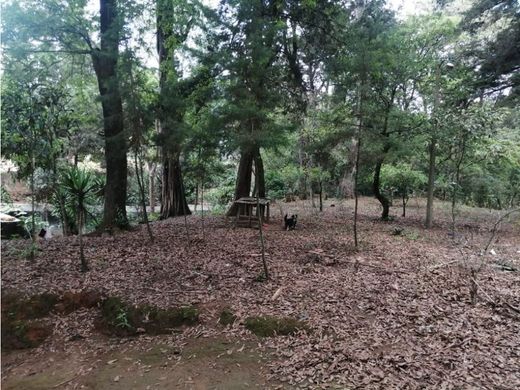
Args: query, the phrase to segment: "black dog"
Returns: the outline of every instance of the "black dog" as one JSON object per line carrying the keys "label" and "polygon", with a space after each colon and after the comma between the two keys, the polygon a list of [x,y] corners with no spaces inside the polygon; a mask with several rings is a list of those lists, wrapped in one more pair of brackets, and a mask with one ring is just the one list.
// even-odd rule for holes
{"label": "black dog", "polygon": [[289,219],[287,213],[284,217],[285,226],[285,230],[294,230],[296,226],[297,220],[297,215],[292,215]]}

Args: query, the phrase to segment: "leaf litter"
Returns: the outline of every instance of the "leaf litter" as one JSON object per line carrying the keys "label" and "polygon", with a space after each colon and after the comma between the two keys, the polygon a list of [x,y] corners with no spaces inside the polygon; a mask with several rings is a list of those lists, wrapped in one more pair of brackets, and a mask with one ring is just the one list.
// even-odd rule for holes
{"label": "leaf litter", "polygon": [[[258,232],[253,229],[235,229],[220,216],[205,219],[205,237],[200,232],[200,217],[190,216],[188,221],[193,244],[188,247],[182,218],[160,221],[152,225],[157,242],[150,246],[143,228],[109,237],[85,237],[86,253],[91,271],[83,275],[79,271],[78,247],[73,238],[59,238],[45,243],[34,265],[14,256],[17,242],[3,242],[2,288],[30,293],[94,290],[109,296],[118,296],[133,304],[148,304],[162,308],[196,304],[200,309],[200,325],[178,330],[160,340],[180,350],[192,338],[220,336],[243,340],[256,339],[242,325],[246,317],[263,315],[294,318],[308,323],[310,330],[290,336],[257,339],[258,349],[269,355],[270,380],[299,388],[514,388],[520,388],[520,318],[504,303],[520,308],[520,272],[505,272],[492,266],[498,254],[504,262],[519,269],[520,234],[518,225],[505,225],[491,255],[480,255],[480,249],[487,238],[492,221],[479,216],[469,216],[460,234],[465,240],[454,240],[447,236],[449,222],[446,216],[430,231],[421,228],[423,209],[411,209],[408,218],[386,223],[377,220],[378,209],[372,200],[363,199],[360,226],[361,247],[355,251],[352,236],[350,203],[345,203],[320,214],[299,204],[299,227],[287,233],[278,221],[271,222],[264,231],[271,279],[265,282],[255,281],[262,269],[259,253]],[[130,339],[105,339],[94,331],[95,309],[81,309],[67,316],[51,314],[55,324],[53,336],[33,352],[43,356],[74,344],[83,352],[134,349],[153,338],[145,335]],[[481,288],[476,304],[472,306],[470,269],[478,262],[482,263],[476,277]],[[230,327],[219,326],[217,319],[223,307],[228,307],[238,319]],[[392,230],[403,227],[414,234],[393,235]]]}

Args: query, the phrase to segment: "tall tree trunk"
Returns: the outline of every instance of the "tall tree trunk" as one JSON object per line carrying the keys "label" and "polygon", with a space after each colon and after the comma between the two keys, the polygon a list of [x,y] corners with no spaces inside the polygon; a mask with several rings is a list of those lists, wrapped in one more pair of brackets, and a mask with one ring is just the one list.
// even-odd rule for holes
{"label": "tall tree trunk", "polygon": [[[35,147],[33,146],[32,150],[31,167],[30,185],[31,187],[31,227],[30,231],[31,237],[31,241],[30,260],[35,261],[36,238],[35,219],[35,182],[34,178],[35,172]],[[33,139],[34,140],[34,136]]]}
{"label": "tall tree trunk", "polygon": [[[256,154],[254,148],[245,148],[245,147],[241,149],[241,156],[240,158],[235,189],[234,200],[237,200],[243,197],[250,197],[252,175],[252,170],[254,159]],[[237,205],[233,204],[228,211],[226,215],[229,216],[235,216],[237,211]]]}
{"label": "tall tree trunk", "polygon": [[425,227],[427,228],[431,228],[433,221],[433,205],[434,199],[436,154],[437,134],[439,127],[438,112],[440,101],[440,65],[438,65],[435,70],[435,92],[433,106],[434,125],[428,148],[429,156],[428,182],[427,191],[427,201]]}
{"label": "tall tree trunk", "polygon": [[[362,83],[359,83],[358,88],[357,95],[358,93],[357,102],[358,126],[355,134],[356,156],[355,155],[354,174],[353,190],[354,198],[354,215],[353,226],[354,240],[355,248],[358,248],[359,243],[358,236],[358,228],[357,230],[358,222],[359,195],[358,191],[359,177],[360,158],[362,134],[362,131],[364,123],[364,115],[363,106],[364,102],[363,85]],[[364,81],[364,75],[362,75],[362,81]]]}
{"label": "tall tree trunk", "polygon": [[427,202],[426,213],[425,228],[431,228],[433,220],[433,209],[434,195],[435,181],[436,147],[436,140],[433,136],[430,140],[428,148],[429,156],[428,182],[427,189]]}
{"label": "tall tree trunk", "polygon": [[321,213],[323,210],[323,186],[321,178],[319,180],[319,209]]}
{"label": "tall tree trunk", "polygon": [[[385,157],[381,157],[377,160],[374,172],[373,185],[373,191],[376,198],[381,204],[383,208],[381,219],[384,220],[388,220],[389,217],[390,203],[389,199],[381,192],[380,187],[380,178],[381,168]],[[386,155],[387,150],[383,155]],[[384,149],[387,149],[386,145]]]}
{"label": "tall tree trunk", "polygon": [[195,214],[196,214],[199,201],[199,183],[196,184],[195,193],[195,199],[194,210]]}
{"label": "tall tree trunk", "polygon": [[159,79],[161,109],[159,123],[159,132],[164,138],[162,150],[162,163],[163,167],[162,178],[161,219],[178,216],[191,214],[185,196],[180,160],[181,149],[180,140],[172,134],[174,129],[166,123],[179,122],[177,107],[168,106],[168,94],[172,92],[171,80],[175,78],[175,64],[174,48],[168,47],[173,42],[179,43],[185,40],[187,36],[187,31],[182,37],[176,35],[173,30],[172,20],[174,8],[168,0],[157,0],[157,50],[159,58],[160,80]]}
{"label": "tall tree trunk", "polygon": [[191,213],[186,200],[181,170],[180,159],[180,153],[176,153],[172,156],[163,157],[162,191],[161,202],[161,219],[165,219],[171,217],[186,215],[190,215]]}
{"label": "tall tree trunk", "polygon": [[354,198],[354,189],[355,163],[357,155],[357,141],[356,137],[353,137],[350,143],[346,166],[344,171],[343,176],[340,181],[340,186],[341,195],[346,198]]}
{"label": "tall tree trunk", "polygon": [[391,93],[390,99],[386,109],[383,127],[381,134],[384,143],[382,152],[376,162],[373,181],[373,191],[375,196],[381,204],[383,208],[381,219],[385,221],[389,219],[390,204],[390,200],[381,192],[380,185],[380,180],[381,168],[383,164],[385,158],[391,148],[388,131],[388,127],[390,112],[392,108],[396,92],[398,87],[394,87]]}
{"label": "tall tree trunk", "polygon": [[149,238],[152,243],[154,242],[154,238],[153,233],[150,226],[148,215],[146,207],[146,201],[144,179],[143,166],[138,154],[139,152],[136,147],[134,154],[134,161],[136,173],[136,178],[138,183],[140,199],[141,201],[141,206],[143,210],[143,219],[146,225],[147,231]]}
{"label": "tall tree trunk", "polygon": [[104,206],[103,227],[107,228],[128,226],[126,211],[127,179],[127,144],[123,124],[123,111],[117,74],[117,65],[119,53],[119,36],[121,25],[117,12],[117,0],[100,0],[100,49],[92,50],[92,57],[94,68],[97,78],[103,112],[104,124],[105,152],[106,168],[106,183],[104,191]]}
{"label": "tall tree trunk", "polygon": [[307,154],[304,150],[306,147],[306,137],[303,133],[303,128],[300,131],[298,142],[298,158],[300,173],[298,180],[297,186],[298,196],[302,199],[306,199],[307,197],[308,173],[307,174],[308,158]]}
{"label": "tall tree trunk", "polygon": [[[263,275],[266,281],[269,279],[269,275],[268,268],[265,255],[265,248],[263,230],[263,210],[261,210],[259,199],[258,192],[256,197],[257,205],[258,223],[259,229],[259,233],[261,248],[262,261],[263,265],[264,273]],[[258,174],[255,178],[257,187],[260,188],[260,185],[258,181],[260,177]]]}
{"label": "tall tree trunk", "polygon": [[[383,212],[381,215],[381,219],[386,222],[390,213],[390,201],[381,191],[381,169],[386,156],[390,150],[390,143],[388,131],[388,120],[392,106],[388,105],[385,116],[385,121],[383,125],[383,130],[380,135],[383,136],[383,140],[384,144],[382,153],[376,162],[376,166],[374,170],[374,180],[372,183],[372,190],[376,198],[383,207]],[[391,104],[393,104],[395,93],[395,88],[392,94]]]}
{"label": "tall tree trunk", "polygon": [[455,175],[453,183],[452,198],[451,205],[452,225],[451,227],[454,239],[455,235],[456,210],[457,196],[459,187],[461,171],[462,164],[465,156],[466,148],[466,137],[464,133],[459,151],[460,149],[460,155],[456,163],[455,170]]}
{"label": "tall tree trunk", "polygon": [[150,210],[153,214],[155,211],[155,174],[156,164],[153,162],[149,161],[147,165],[148,165],[148,169],[149,177],[148,175],[149,183],[149,202]]}
{"label": "tall tree trunk", "polygon": [[78,233],[80,249],[80,254],[81,270],[82,272],[86,272],[89,270],[87,261],[84,254],[83,232],[83,226],[85,218],[84,217],[84,211],[82,207],[82,205],[79,206],[78,225]]}
{"label": "tall tree trunk", "polygon": [[356,155],[354,169],[354,182],[353,189],[355,205],[354,206],[354,214],[353,227],[355,248],[358,248],[359,241],[358,238],[358,231],[357,226],[358,216],[359,196],[358,192],[359,174],[360,159],[361,143],[361,132],[363,120],[363,116],[360,108],[359,125],[356,134]]}
{"label": "tall tree trunk", "polygon": [[255,151],[254,163],[255,169],[256,190],[255,194],[256,194],[261,198],[265,198],[266,196],[265,179],[265,175],[263,161],[258,147]]}
{"label": "tall tree trunk", "polygon": [[205,239],[204,220],[204,176],[202,177],[201,192],[201,219],[202,233],[203,239]]}
{"label": "tall tree trunk", "polygon": [[[254,158],[255,176],[255,191],[254,196],[258,198],[266,198],[265,177],[263,162],[259,149],[257,149],[256,154]],[[265,207],[261,205],[257,205],[259,214],[263,216]]]}
{"label": "tall tree trunk", "polygon": [[[291,18],[290,26],[286,24],[286,28],[283,32],[283,53],[287,61],[291,84],[294,91],[296,92],[295,97],[298,113],[297,118],[304,118],[307,110],[308,101],[306,95],[306,87],[302,70],[302,65],[299,56],[297,25]],[[307,184],[306,162],[307,158],[304,150],[307,141],[303,131],[304,120],[298,119],[298,126],[300,129],[298,141],[298,159],[300,171],[300,175],[298,179],[297,188],[298,195],[304,200],[307,195]],[[312,84],[313,77],[308,76]],[[289,37],[289,28],[291,34]]]}

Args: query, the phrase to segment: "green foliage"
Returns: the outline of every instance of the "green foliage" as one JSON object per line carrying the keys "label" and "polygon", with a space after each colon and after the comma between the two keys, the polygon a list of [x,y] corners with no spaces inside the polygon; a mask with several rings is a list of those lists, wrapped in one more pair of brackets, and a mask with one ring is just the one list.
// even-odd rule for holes
{"label": "green foliage", "polygon": [[69,168],[61,175],[58,189],[55,194],[54,205],[58,205],[58,209],[55,208],[55,212],[61,213],[61,208],[59,207],[59,197],[63,198],[66,216],[60,215],[65,218],[73,218],[80,230],[84,227],[88,219],[96,221],[95,208],[98,204],[98,194],[100,193],[103,183],[100,179],[95,177],[91,172],[82,169],[74,168]]}
{"label": "green foliage", "polygon": [[[43,219],[41,215],[35,213],[34,218],[34,226],[32,226],[33,220],[32,215],[28,215],[20,216],[19,217],[24,227],[27,231],[29,235],[33,230],[37,234],[41,229],[46,227],[46,223]],[[31,242],[30,246],[35,248],[34,249],[38,248],[38,246]],[[30,248],[26,249],[30,251]],[[21,256],[25,257],[25,254]]]}
{"label": "green foliage", "polygon": [[128,329],[132,328],[129,322],[127,313],[124,308],[120,308],[118,313],[117,313],[115,325],[122,328]]}
{"label": "green foliage", "polygon": [[0,202],[2,205],[3,206],[8,206],[12,204],[12,199],[9,193],[5,188],[3,185],[1,186],[0,187]]}
{"label": "green foliage", "polygon": [[213,177],[213,187],[208,189],[205,195],[205,200],[212,204],[213,208],[220,206],[227,207],[229,203],[233,200],[235,180],[233,171],[227,170],[221,175]]}
{"label": "green foliage", "polygon": [[[437,139],[436,196],[447,198],[452,195],[466,204],[505,209],[520,204],[520,117],[514,105],[518,96],[518,7],[509,2],[477,0],[464,15],[442,7],[434,12],[401,20],[379,0],[361,4],[312,0],[297,2],[225,0],[215,12],[197,1],[162,1],[157,2],[158,15],[151,15],[144,1],[120,1],[121,55],[118,62],[118,80],[123,101],[126,140],[141,162],[158,160],[157,149],[180,156],[186,193],[192,203],[197,188],[205,187],[205,200],[213,204],[213,212],[222,212],[234,195],[237,151],[244,147],[262,148],[267,196],[277,199],[294,194],[306,195],[311,188],[341,197],[343,181],[351,178],[355,155],[354,137],[360,134],[361,147],[358,192],[373,195],[374,166],[382,159],[381,186],[384,193],[406,198],[424,188],[428,165],[427,143]],[[54,212],[76,233],[80,223],[95,225],[103,187],[90,173],[72,172],[66,167],[89,154],[95,162],[103,161],[103,115],[98,97],[98,85],[88,57],[96,51],[98,20],[85,13],[86,1],[55,2],[31,0],[7,3],[2,16],[2,47],[4,54],[1,94],[2,157],[14,160],[21,178],[35,177],[35,194],[40,199],[50,199]],[[155,42],[145,40],[156,24],[148,22],[156,16],[165,40],[159,78],[147,62],[145,50],[155,50]],[[134,169],[130,169],[128,203],[134,205],[140,200]],[[2,188],[2,203],[8,198]],[[148,182],[144,180],[146,198]]]}
{"label": "green foliage", "polygon": [[402,163],[395,165],[383,165],[381,175],[382,188],[390,194],[396,193],[402,197],[407,198],[415,192],[423,189],[427,181],[427,177],[423,172],[414,169],[409,164]]}
{"label": "green foliage", "polygon": [[520,28],[519,7],[517,1],[492,0],[476,0],[471,3],[471,7],[465,12],[462,28],[470,34],[471,38],[464,54],[475,63],[478,77],[473,87],[483,93],[488,94],[496,94],[496,92],[511,88],[510,93],[497,95],[500,101],[514,107],[518,103],[520,96],[520,76],[518,70],[518,63],[520,63],[520,51],[518,47],[520,43]]}
{"label": "green foliage", "polygon": [[286,182],[283,176],[280,172],[276,171],[268,170],[265,176],[265,179],[267,191],[267,196],[272,199],[283,199],[288,192]]}

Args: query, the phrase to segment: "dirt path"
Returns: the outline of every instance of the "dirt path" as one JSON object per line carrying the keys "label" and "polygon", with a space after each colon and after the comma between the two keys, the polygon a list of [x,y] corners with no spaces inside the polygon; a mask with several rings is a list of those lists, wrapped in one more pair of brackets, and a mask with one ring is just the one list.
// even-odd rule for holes
{"label": "dirt path", "polygon": [[139,347],[121,345],[117,351],[97,355],[91,352],[84,353],[80,344],[68,351],[49,353],[44,360],[37,356],[31,356],[29,352],[3,354],[2,365],[9,370],[9,375],[2,382],[2,390],[78,389],[226,389],[269,388],[265,366],[266,358],[259,353],[254,343],[222,338],[200,339],[191,339],[182,350],[162,342],[160,338],[139,345]]}

